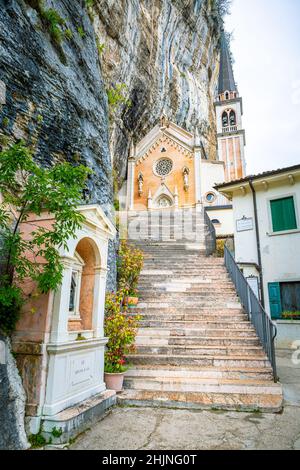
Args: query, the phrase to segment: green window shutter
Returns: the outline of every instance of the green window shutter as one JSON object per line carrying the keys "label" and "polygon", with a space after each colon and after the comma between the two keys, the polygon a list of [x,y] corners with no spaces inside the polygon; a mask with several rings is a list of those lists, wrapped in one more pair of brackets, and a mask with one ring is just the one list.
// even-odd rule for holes
{"label": "green window shutter", "polygon": [[268,286],[269,297],[270,309],[272,319],[277,319],[281,318],[282,309],[281,298],[280,287],[280,283],[269,283]]}
{"label": "green window shutter", "polygon": [[295,211],[294,200],[293,196],[288,197],[270,201],[271,206],[272,222],[274,232],[296,229],[297,227],[296,216]]}

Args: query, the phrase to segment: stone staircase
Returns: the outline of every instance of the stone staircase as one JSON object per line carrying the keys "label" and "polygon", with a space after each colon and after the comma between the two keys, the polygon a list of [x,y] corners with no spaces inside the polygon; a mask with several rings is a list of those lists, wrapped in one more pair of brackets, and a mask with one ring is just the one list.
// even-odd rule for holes
{"label": "stone staircase", "polygon": [[252,326],[242,308],[222,259],[205,256],[205,227],[203,227],[203,239],[193,243],[183,239],[156,240],[135,240],[135,244],[144,251],[145,261],[139,284],[140,300],[138,306],[132,310],[132,314],[142,314],[142,319],[136,340],[136,352],[128,358],[131,365],[125,377],[124,390],[118,397],[119,403],[138,406],[158,406],[203,409],[207,408],[233,410],[255,410],[277,412],[282,408],[282,392],[280,384],[274,384],[271,366]]}

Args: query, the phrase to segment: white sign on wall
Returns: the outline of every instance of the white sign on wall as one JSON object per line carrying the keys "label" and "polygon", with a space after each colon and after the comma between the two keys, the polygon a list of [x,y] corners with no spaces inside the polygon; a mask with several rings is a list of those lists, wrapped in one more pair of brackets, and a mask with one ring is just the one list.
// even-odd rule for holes
{"label": "white sign on wall", "polygon": [[71,388],[79,385],[82,386],[87,383],[93,380],[93,365],[94,355],[93,351],[83,355],[75,356],[71,362]]}
{"label": "white sign on wall", "polygon": [[253,218],[249,218],[243,217],[242,219],[236,220],[236,226],[237,232],[247,231],[249,230],[253,230]]}
{"label": "white sign on wall", "polygon": [[258,278],[259,277],[253,276],[246,278],[248,283],[252,289],[257,298],[260,299],[259,289],[259,285]]}

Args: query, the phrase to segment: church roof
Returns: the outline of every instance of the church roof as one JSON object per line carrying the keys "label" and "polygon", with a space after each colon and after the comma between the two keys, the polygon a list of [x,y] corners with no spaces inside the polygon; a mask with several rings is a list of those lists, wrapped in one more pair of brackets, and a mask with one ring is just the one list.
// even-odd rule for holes
{"label": "church roof", "polygon": [[234,78],[232,63],[228,46],[224,32],[222,32],[221,39],[221,48],[220,65],[219,82],[218,93],[220,94],[226,91],[237,91],[237,87]]}

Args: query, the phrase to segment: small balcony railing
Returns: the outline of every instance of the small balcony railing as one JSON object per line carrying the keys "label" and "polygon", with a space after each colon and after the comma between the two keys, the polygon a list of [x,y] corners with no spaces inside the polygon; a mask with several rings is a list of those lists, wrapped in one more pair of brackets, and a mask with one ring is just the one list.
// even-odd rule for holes
{"label": "small balcony railing", "polygon": [[276,363],[274,342],[277,332],[277,327],[268,315],[237,265],[232,255],[225,245],[224,253],[225,261],[225,265],[230,276],[234,284],[242,305],[254,327],[272,367],[273,371],[274,381],[277,381]]}
{"label": "small balcony railing", "polygon": [[233,126],[229,126],[225,127],[222,128],[223,133],[227,133],[236,132],[238,129],[237,125]]}

